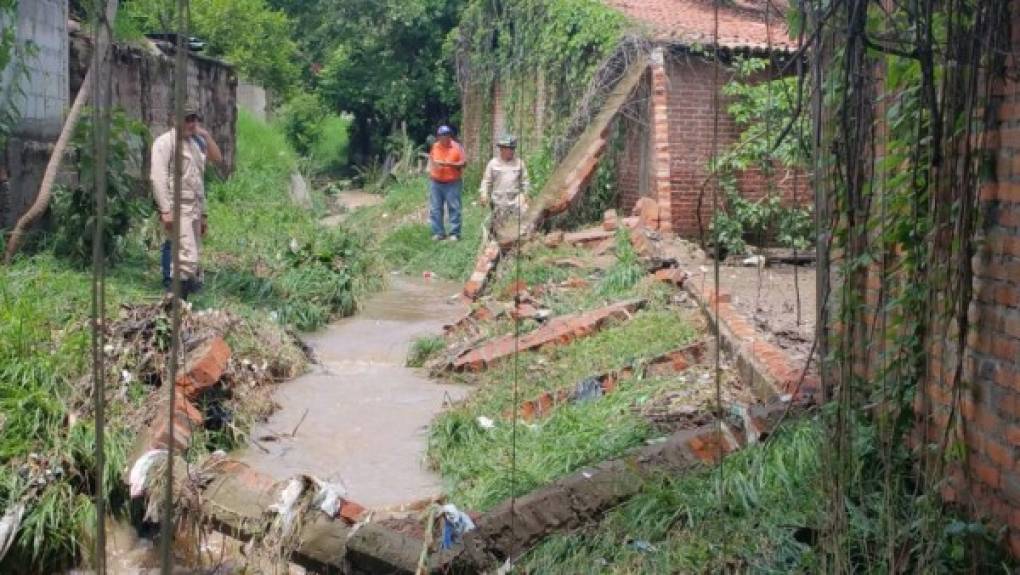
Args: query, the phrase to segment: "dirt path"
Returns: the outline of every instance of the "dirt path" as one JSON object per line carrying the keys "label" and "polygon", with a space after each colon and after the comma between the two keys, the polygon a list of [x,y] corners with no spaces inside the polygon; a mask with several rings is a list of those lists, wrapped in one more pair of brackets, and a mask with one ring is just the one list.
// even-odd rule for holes
{"label": "dirt path", "polygon": [[[279,480],[301,473],[344,482],[351,499],[373,509],[411,502],[440,493],[440,479],[423,466],[428,424],[448,400],[464,397],[467,388],[435,383],[417,371],[403,366],[408,348],[415,337],[438,332],[443,324],[455,319],[466,310],[448,299],[460,289],[457,285],[393,275],[388,289],[370,298],[357,316],[337,322],[324,331],[306,338],[322,364],[305,376],[281,385],[275,397],[282,407],[267,423],[257,426],[252,437],[276,436],[276,441],[260,441],[240,454],[240,459]],[[288,436],[297,427],[296,436]]]}
{"label": "dirt path", "polygon": [[326,217],[321,220],[322,224],[328,226],[336,226],[343,222],[350,212],[362,207],[378,205],[384,201],[383,195],[374,193],[369,193],[359,189],[347,190],[340,193],[333,199],[333,203],[341,212]]}

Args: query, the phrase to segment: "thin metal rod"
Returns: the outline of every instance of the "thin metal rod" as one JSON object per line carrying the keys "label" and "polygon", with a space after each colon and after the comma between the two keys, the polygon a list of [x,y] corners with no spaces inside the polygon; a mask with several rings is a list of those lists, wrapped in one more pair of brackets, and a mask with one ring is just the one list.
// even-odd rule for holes
{"label": "thin metal rod", "polygon": [[[92,335],[92,373],[94,414],[94,502],[96,518],[94,557],[94,567],[97,574],[106,574],[106,532],[105,525],[107,503],[105,489],[105,408],[106,402],[105,393],[106,371],[104,347],[106,323],[105,302],[105,248],[104,244],[107,180],[106,173],[109,132],[111,98],[109,65],[110,9],[106,0],[95,0],[93,4],[93,61],[91,65],[94,77],[91,87],[93,104],[92,121],[94,217],[93,230],[93,268],[91,297]],[[111,10],[116,10],[116,1]]]}
{"label": "thin metal rod", "polygon": [[188,27],[187,14],[188,0],[177,0],[177,14],[178,20],[174,69],[175,137],[173,182],[172,267],[172,309],[171,354],[168,362],[168,377],[163,381],[167,389],[167,457],[166,462],[163,510],[161,522],[161,556],[162,574],[169,575],[172,571],[172,543],[174,518],[174,430],[177,374],[181,351],[181,287],[180,264],[181,210],[185,102],[187,95],[187,47],[186,42]]}
{"label": "thin metal rod", "polygon": [[[723,427],[722,385],[721,380],[721,346],[720,287],[720,272],[721,244],[717,233],[714,239],[714,261],[713,265],[714,283],[714,300],[713,304],[715,317],[714,325],[715,353],[714,358],[717,440],[716,461],[718,471],[717,495],[721,512],[725,507],[724,500]],[[719,133],[719,114],[720,110],[719,93],[720,62],[719,31],[719,0],[713,0],[714,21],[713,36],[713,80],[712,93],[713,127],[711,156],[713,164],[718,163]],[[713,178],[713,220],[718,217],[720,209],[718,178]],[[721,552],[723,562],[725,559],[728,535],[724,533]]]}

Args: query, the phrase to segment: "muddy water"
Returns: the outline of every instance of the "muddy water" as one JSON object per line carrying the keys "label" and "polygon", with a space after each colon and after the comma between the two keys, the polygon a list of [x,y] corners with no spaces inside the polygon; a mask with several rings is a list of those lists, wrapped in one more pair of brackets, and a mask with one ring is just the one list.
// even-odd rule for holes
{"label": "muddy water", "polygon": [[343,482],[351,499],[373,509],[408,503],[436,495],[441,491],[440,479],[423,465],[429,423],[446,402],[464,397],[466,388],[436,383],[417,371],[403,366],[409,346],[417,336],[437,333],[442,326],[465,312],[463,305],[452,303],[450,298],[460,290],[457,284],[392,275],[389,288],[369,298],[358,316],[337,322],[324,331],[305,338],[322,364],[306,375],[281,385],[274,396],[282,408],[252,433],[256,443],[239,454],[240,459],[281,481],[299,473]]}

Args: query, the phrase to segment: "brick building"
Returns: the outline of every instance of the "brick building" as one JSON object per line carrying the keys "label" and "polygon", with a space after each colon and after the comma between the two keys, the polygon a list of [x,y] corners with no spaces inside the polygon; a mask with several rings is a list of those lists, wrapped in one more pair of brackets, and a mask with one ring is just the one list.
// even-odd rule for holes
{"label": "brick building", "polygon": [[[715,23],[714,3],[707,0],[606,0],[607,4],[621,11],[644,28],[654,44],[649,73],[630,104],[639,106],[639,113],[623,115],[625,145],[622,157],[618,159],[618,184],[623,210],[629,210],[641,196],[657,198],[660,209],[660,229],[689,237],[698,236],[700,228],[697,207],[701,199],[701,225],[707,226],[712,216],[712,188],[707,169],[714,150],[725,151],[737,141],[740,130],[726,110],[729,103],[720,90],[733,76],[727,63],[736,55],[770,57],[777,66],[795,46],[789,39],[784,17],[765,1],[745,0],[720,5],[718,37],[721,52],[719,65],[706,51],[713,43]],[[794,173],[779,168],[771,183],[787,203],[803,203],[810,199],[806,178],[796,182]],[[756,170],[738,176],[740,193],[749,198],[759,198],[766,194],[767,183]]]}

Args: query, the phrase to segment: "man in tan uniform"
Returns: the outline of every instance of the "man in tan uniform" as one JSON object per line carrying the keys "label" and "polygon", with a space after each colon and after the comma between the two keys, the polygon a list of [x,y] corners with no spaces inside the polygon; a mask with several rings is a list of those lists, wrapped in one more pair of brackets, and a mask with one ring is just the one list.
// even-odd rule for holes
{"label": "man in tan uniform", "polygon": [[[182,283],[182,298],[201,289],[200,253],[202,236],[206,233],[204,175],[207,159],[217,163],[222,162],[222,154],[216,142],[201,124],[202,118],[196,108],[189,108],[185,114],[181,200],[180,272]],[[151,154],[151,181],[160,219],[168,238],[173,237],[174,162],[176,139],[176,129],[171,129],[154,141]],[[163,244],[162,253],[163,284],[166,289],[171,288],[171,240],[167,239]]]}
{"label": "man in tan uniform", "polygon": [[483,206],[492,204],[492,212],[488,224],[483,227],[483,241],[487,242],[490,235],[494,236],[505,223],[516,220],[522,212],[527,210],[527,193],[530,187],[529,176],[523,160],[516,156],[516,139],[510,135],[504,135],[498,143],[499,154],[487,164],[481,183],[480,200]]}

